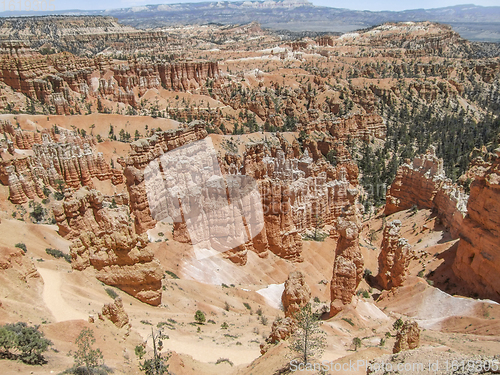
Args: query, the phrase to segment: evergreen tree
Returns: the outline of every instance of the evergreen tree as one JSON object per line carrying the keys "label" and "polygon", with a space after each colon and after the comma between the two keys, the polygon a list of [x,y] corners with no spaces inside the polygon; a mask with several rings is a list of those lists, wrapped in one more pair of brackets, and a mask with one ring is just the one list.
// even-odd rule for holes
{"label": "evergreen tree", "polygon": [[297,329],[292,335],[289,348],[293,352],[297,353],[299,360],[303,363],[309,363],[311,359],[321,356],[326,345],[325,334],[320,327],[320,323],[317,316],[311,311],[311,306],[309,303],[295,314],[294,317],[297,323]]}

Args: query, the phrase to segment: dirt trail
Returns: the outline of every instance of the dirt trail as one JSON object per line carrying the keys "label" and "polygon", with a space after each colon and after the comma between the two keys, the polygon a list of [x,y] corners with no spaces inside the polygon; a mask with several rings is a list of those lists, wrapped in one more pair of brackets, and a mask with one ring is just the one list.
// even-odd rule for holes
{"label": "dirt trail", "polygon": [[38,270],[44,281],[43,300],[47,307],[51,312],[57,322],[81,319],[87,319],[86,315],[76,310],[69,305],[63,297],[61,291],[62,285],[61,274],[57,271],[39,267]]}

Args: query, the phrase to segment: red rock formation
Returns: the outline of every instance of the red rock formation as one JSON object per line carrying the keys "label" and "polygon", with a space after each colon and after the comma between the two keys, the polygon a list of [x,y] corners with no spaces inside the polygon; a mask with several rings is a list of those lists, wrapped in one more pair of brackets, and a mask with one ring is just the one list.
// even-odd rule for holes
{"label": "red rock formation", "polygon": [[362,278],[364,262],[359,247],[359,234],[360,226],[355,217],[352,221],[341,218],[339,218],[336,228],[339,237],[335,254],[335,259],[333,269],[333,276],[331,282],[331,293],[330,316],[334,316],[341,311],[344,307],[351,302],[357,287]]}
{"label": "red rock formation", "polygon": [[290,317],[283,318],[279,317],[273,323],[271,328],[271,332],[268,338],[266,338],[265,342],[260,344],[260,351],[263,356],[269,349],[272,345],[276,344],[281,341],[288,339],[291,335],[296,329],[296,324],[295,320]]}
{"label": "red rock formation", "polygon": [[412,253],[411,247],[405,239],[400,236],[401,223],[398,219],[388,224],[385,228],[383,234],[383,238],[381,246],[381,251],[378,258],[379,272],[377,279],[380,285],[385,289],[401,286],[405,280],[408,272],[408,268]]}
{"label": "red rock formation", "polygon": [[457,277],[462,280],[470,289],[481,297],[500,301],[500,268],[498,263],[500,236],[500,149],[495,149],[497,157],[483,177],[478,177],[471,185],[471,192],[467,207],[467,215],[460,230],[460,239],[455,260],[453,264],[453,270]]}
{"label": "red rock formation", "polygon": [[13,89],[21,92],[33,99],[39,100],[45,104],[54,106],[57,114],[69,114],[73,112],[79,112],[85,108],[79,106],[76,99],[82,96],[102,96],[110,100],[123,102],[136,107],[138,101],[134,89],[141,97],[148,89],[157,88],[161,85],[167,89],[180,90],[184,91],[202,87],[208,79],[218,80],[219,70],[217,62],[154,63],[145,61],[132,60],[124,64],[111,66],[110,61],[103,57],[89,58],[77,57],[67,52],[45,56],[33,51],[26,51],[15,55],[4,55],[0,57],[0,80]]}
{"label": "red rock formation", "polygon": [[316,43],[320,46],[333,46],[335,41],[338,37],[336,37],[329,35],[325,35],[317,38],[316,39]]}
{"label": "red rock formation", "polygon": [[311,292],[309,287],[305,281],[304,276],[300,271],[295,271],[290,273],[288,278],[285,282],[285,286],[282,296],[282,302],[285,313],[285,318],[278,317],[273,323],[271,329],[271,333],[264,343],[260,344],[261,354],[265,354],[271,346],[290,337],[292,333],[296,330],[296,325],[295,314],[308,304],[311,297]]}
{"label": "red rock formation", "polygon": [[128,315],[123,307],[123,303],[121,297],[116,297],[113,303],[109,303],[104,305],[101,312],[102,316],[108,319],[119,328],[125,327],[124,326],[129,324],[129,319]]}
{"label": "red rock formation", "polygon": [[393,354],[395,354],[405,350],[411,350],[416,348],[420,346],[420,329],[417,322],[406,321],[401,329],[397,332],[396,336],[396,340],[394,344],[393,350]]}
{"label": "red rock formation", "polygon": [[[319,219],[325,224],[333,223],[351,204],[348,190],[352,187],[347,180],[344,165],[350,166],[350,160],[346,163],[342,155],[337,170],[322,160],[315,162],[305,154],[300,160],[295,157],[299,153],[298,148],[281,139],[279,146],[266,147],[264,143],[254,143],[246,145],[246,150],[242,160],[238,157],[220,159],[217,164],[221,163],[220,168],[226,175],[225,179],[232,178],[232,184],[245,176],[251,177],[257,183],[256,187],[262,200],[264,227],[257,233],[252,233],[244,243],[235,239],[235,244],[231,251],[224,251],[225,256],[239,264],[246,264],[246,250],[254,251],[264,258],[269,250],[282,258],[300,262],[302,243],[298,227],[301,231],[313,226]],[[174,161],[172,166],[163,165],[168,160],[161,156],[166,152],[184,144],[204,138],[206,134],[201,122],[194,122],[188,129],[156,134],[153,138],[138,141],[131,144],[132,150],[128,158],[118,160],[124,167],[137,232],[141,233],[155,226],[155,216],[179,216],[174,222],[174,239],[197,246],[201,242],[201,237],[192,238],[193,233],[188,233],[189,225],[199,231],[202,227],[210,239],[212,245],[217,245],[214,241],[223,234],[214,233],[220,226],[221,217],[215,216],[211,212],[211,204],[203,203],[206,196],[196,189],[187,201],[196,203],[201,216],[196,218],[191,216],[192,207],[182,206],[179,213],[171,212],[167,214],[165,210],[176,206],[177,202],[170,201],[163,177],[154,183],[146,190],[144,171],[154,160],[159,177],[166,169],[175,168],[175,175],[186,174],[188,166],[179,169],[179,163]],[[241,230],[234,230],[235,235],[250,231],[246,223]],[[350,168],[351,178],[355,181],[358,170]],[[212,160],[216,164],[216,160],[208,154],[203,159]],[[149,199],[154,199],[155,205],[152,212]],[[225,235],[234,231],[226,225]],[[219,170],[219,166],[210,164],[211,168]],[[161,157],[162,167],[156,162]]]}
{"label": "red rock formation", "polygon": [[[110,165],[105,161],[102,154],[94,152],[95,138],[83,138],[70,132],[58,134],[51,134],[44,131],[41,143],[22,143],[22,147],[31,145],[33,150],[32,155],[14,154],[12,156],[3,158],[0,162],[0,183],[9,186],[10,200],[15,204],[24,203],[36,196],[43,198],[43,186],[58,188],[57,180],[63,180],[69,187],[76,188],[83,186],[93,186],[92,178],[103,180],[111,179],[115,183],[122,183],[121,171],[111,169]],[[25,131],[19,133],[16,128],[14,139],[19,140],[18,134],[38,134]],[[52,142],[52,137],[57,138],[60,142]],[[22,139],[34,139],[23,135]]]}
{"label": "red rock formation", "polygon": [[[261,233],[253,241],[253,247],[259,254],[263,254],[268,250],[285,259],[300,260],[300,254],[302,245],[299,233],[309,228],[313,228],[318,222],[325,224],[332,224],[351,204],[349,198],[348,189],[352,187],[346,179],[346,171],[344,167],[349,164],[340,163],[339,168],[335,169],[321,159],[316,162],[305,152],[300,159],[296,159],[294,149],[282,142],[280,147],[267,148],[261,143],[247,144],[244,157],[242,173],[252,177],[257,180],[263,202],[263,207],[265,226]],[[353,175],[357,176],[357,168]]]}
{"label": "red rock formation", "polygon": [[18,248],[12,248],[0,246],[0,271],[6,271],[4,270],[14,269],[17,273],[19,279],[25,282],[32,278],[40,278],[40,275],[37,270],[33,263],[25,254],[23,250]]}
{"label": "red rock formation", "polygon": [[460,186],[453,184],[451,180],[446,178],[444,172],[442,159],[438,159],[433,148],[424,155],[415,157],[412,164],[406,163],[399,167],[394,181],[387,191],[385,213],[387,215],[416,206],[421,209],[426,208],[433,208],[437,210],[439,216],[442,218],[445,225],[450,228],[451,235],[456,238],[460,230],[466,211],[466,206],[468,197]]}
{"label": "red rock formation", "polygon": [[91,266],[95,269],[97,279],[109,285],[115,286],[144,302],[154,305],[159,305],[161,301],[161,285],[162,271],[152,252],[147,248],[148,240],[146,235],[137,235],[131,225],[127,207],[122,206],[116,209],[106,208],[102,196],[99,192],[82,188],[66,198],[59,207],[54,207],[54,215],[61,235],[69,239],[74,239],[71,246],[72,268],[79,270],[83,270]]}
{"label": "red rock formation", "polygon": [[218,62],[207,62],[195,63],[187,62],[185,63],[177,63],[161,65],[158,67],[159,75],[162,85],[168,89],[179,90],[184,91],[193,89],[202,86],[209,79],[217,79],[219,76]]}
{"label": "red rock formation", "polygon": [[311,297],[311,292],[309,287],[305,281],[304,275],[299,271],[295,271],[290,273],[288,278],[285,282],[284,290],[281,298],[285,313],[285,316],[293,318],[296,313],[303,307],[308,303]]}
{"label": "red rock formation", "polygon": [[[373,113],[363,114],[358,113],[356,114],[351,114],[337,118],[327,120],[323,119],[316,121],[306,121],[307,125],[299,128],[307,133],[315,131],[324,133],[333,137],[332,141],[339,140],[346,141],[350,138],[355,139],[361,139],[367,141],[373,138],[381,139],[385,139],[386,135],[386,126],[383,119],[377,114]],[[325,102],[331,106],[335,106],[335,103]],[[322,154],[326,157],[326,152]]]}
{"label": "red rock formation", "polygon": [[118,161],[123,167],[130,199],[130,206],[134,219],[135,229],[138,234],[144,233],[145,231],[154,227],[155,221],[152,216],[149,205],[144,178],[144,169],[148,166],[150,162],[158,158],[164,153],[191,142],[205,138],[207,135],[203,122],[193,122],[188,127],[156,133],[153,137],[146,139],[141,139],[131,143],[131,153],[125,158],[119,158]]}

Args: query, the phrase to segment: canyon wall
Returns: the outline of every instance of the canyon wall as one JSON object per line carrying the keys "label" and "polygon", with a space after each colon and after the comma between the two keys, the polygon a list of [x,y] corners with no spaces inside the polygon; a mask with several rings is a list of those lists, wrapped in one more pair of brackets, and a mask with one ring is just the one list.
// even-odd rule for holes
{"label": "canyon wall", "polygon": [[208,79],[217,80],[219,76],[219,70],[217,62],[155,62],[132,59],[121,64],[113,64],[109,58],[99,56],[94,58],[78,57],[67,52],[51,55],[42,55],[33,51],[27,51],[17,54],[0,54],[0,80],[13,89],[54,108],[56,114],[64,114],[83,113],[86,108],[78,103],[81,97],[101,97],[112,101],[125,103],[136,107],[139,97],[149,89],[162,87],[179,91],[185,91],[203,87]]}
{"label": "canyon wall", "polygon": [[399,167],[394,181],[387,191],[385,211],[385,215],[389,215],[396,212],[409,209],[415,206],[420,209],[435,209],[445,224],[450,230],[451,235],[455,238],[457,238],[465,216],[467,211],[466,207],[468,197],[460,186],[455,184],[445,176],[443,168],[443,160],[436,157],[435,151],[432,147],[426,154],[415,157],[412,164],[408,162]]}
{"label": "canyon wall", "polygon": [[[154,137],[132,142],[130,156],[117,160],[123,166],[130,198],[130,205],[137,233],[142,233],[154,227],[156,221],[169,217],[174,221],[173,234],[174,240],[192,244],[195,251],[211,248],[238,264],[245,264],[248,250],[254,251],[261,257],[266,257],[269,251],[282,258],[293,261],[301,261],[302,242],[301,234],[305,229],[332,223],[353,204],[349,191],[353,186],[347,177],[356,184],[357,168],[352,168],[349,156],[335,168],[321,159],[316,162],[309,156],[307,150],[299,157],[299,150],[279,136],[271,142],[253,142],[245,145],[245,151],[242,157],[228,153],[223,157],[216,154],[204,128],[204,122],[195,121],[184,129],[157,133]],[[257,193],[241,194],[248,189],[253,190]],[[258,222],[260,209],[263,222]],[[205,176],[205,169],[214,175]],[[254,199],[259,199],[260,204],[252,203]]]}
{"label": "canyon wall", "polygon": [[453,271],[458,278],[464,281],[472,291],[482,298],[488,298],[500,302],[500,268],[499,264],[500,250],[499,246],[500,238],[500,149],[496,149],[496,158],[483,176],[478,177],[471,185],[471,190],[467,208],[467,214],[460,231],[460,239],[455,260],[453,264]]}

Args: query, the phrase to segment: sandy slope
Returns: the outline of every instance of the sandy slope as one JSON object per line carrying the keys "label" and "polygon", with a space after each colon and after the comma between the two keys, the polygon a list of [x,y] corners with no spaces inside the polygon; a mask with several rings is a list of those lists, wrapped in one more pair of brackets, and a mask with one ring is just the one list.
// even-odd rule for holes
{"label": "sandy slope", "polygon": [[64,275],[59,271],[41,267],[38,267],[38,271],[41,275],[44,281],[43,300],[48,308],[54,316],[56,322],[67,321],[65,320],[87,319],[88,317],[75,309],[67,303],[62,294],[61,289]]}

